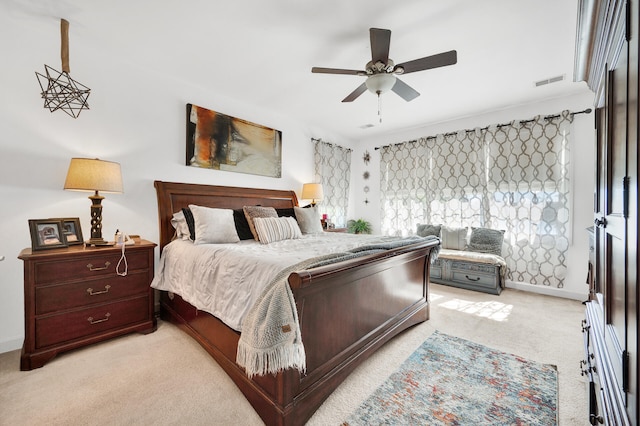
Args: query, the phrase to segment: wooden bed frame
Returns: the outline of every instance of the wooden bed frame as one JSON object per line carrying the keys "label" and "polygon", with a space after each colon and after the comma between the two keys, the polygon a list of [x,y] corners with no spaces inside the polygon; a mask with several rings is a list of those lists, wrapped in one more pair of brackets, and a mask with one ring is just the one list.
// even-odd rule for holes
{"label": "wooden bed frame", "polygon": [[[177,295],[161,292],[161,317],[179,326],[201,344],[233,380],[267,425],[303,425],[322,403],[353,370],[386,342],[404,330],[429,318],[428,283],[431,251],[438,245],[439,241],[428,241],[392,250],[289,275],[289,282],[296,301],[303,342],[307,357],[307,374],[301,374],[295,369],[289,369],[276,375],[258,376],[250,380],[235,362],[239,334],[212,315],[198,310],[184,301]],[[170,242],[175,232],[170,222],[173,213],[190,204],[221,208],[241,208],[246,205],[272,206],[276,208],[290,208],[297,205],[297,197],[294,191],[241,188],[155,181],[158,202],[160,233],[160,249]]]}

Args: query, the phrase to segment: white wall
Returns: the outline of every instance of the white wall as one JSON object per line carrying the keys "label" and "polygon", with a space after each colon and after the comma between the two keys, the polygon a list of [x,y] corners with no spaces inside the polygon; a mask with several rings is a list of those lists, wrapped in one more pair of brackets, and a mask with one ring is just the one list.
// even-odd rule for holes
{"label": "white wall", "polygon": [[[351,200],[348,219],[363,218],[371,222],[375,233],[380,233],[380,160],[379,151],[374,148],[385,145],[448,132],[531,118],[537,115],[557,114],[563,110],[581,111],[592,106],[593,95],[586,88],[583,94],[495,111],[472,117],[468,117],[378,137],[363,138],[354,150],[352,159]],[[573,184],[573,240],[569,249],[567,263],[568,271],[564,289],[558,289],[526,284],[506,283],[510,287],[582,300],[586,299],[588,291],[586,279],[588,252],[588,239],[585,229],[593,224],[594,152],[595,137],[594,124],[594,112],[590,114],[581,114],[574,116],[572,138],[574,143],[573,156],[574,175]],[[365,151],[369,152],[372,159],[367,167],[362,158]],[[370,179],[364,180],[363,175],[366,170],[370,173]],[[363,190],[364,186],[369,186],[370,190],[366,195]],[[370,203],[365,203],[366,198]]]}
{"label": "white wall", "polygon": [[[302,183],[313,180],[313,161],[311,136],[350,146],[352,142],[318,128],[311,128],[271,112],[267,106],[244,105],[190,84],[188,75],[178,79],[163,74],[162,70],[142,69],[134,63],[121,61],[117,56],[105,57],[99,48],[83,50],[83,61],[72,61],[71,75],[92,89],[89,99],[90,110],[83,111],[77,120],[60,111],[53,113],[44,108],[34,70],[43,73],[45,63],[59,69],[59,39],[56,33],[46,35],[40,26],[49,31],[52,27],[4,15],[0,19],[4,60],[0,72],[0,197],[2,204],[0,226],[0,256],[6,256],[0,263],[0,353],[21,347],[24,334],[23,295],[23,264],[17,257],[22,249],[31,246],[28,219],[59,217],[80,217],[84,238],[90,237],[90,194],[62,190],[71,157],[96,157],[121,163],[125,194],[103,194],[103,237],[111,240],[116,229],[158,242],[157,204],[153,181],[160,180],[260,188],[295,189],[300,197]],[[191,103],[281,130],[283,139],[282,178],[277,178],[185,167],[186,103]],[[8,34],[20,34],[12,39]]]}
{"label": "white wall", "polygon": [[[272,112],[267,105],[245,105],[189,83],[189,75],[177,77],[164,74],[162,69],[142,69],[132,58],[122,59],[114,52],[104,52],[94,39],[90,47],[80,39],[74,39],[71,75],[91,88],[90,109],[74,119],[61,112],[51,113],[44,108],[34,71],[43,72],[45,62],[55,68],[59,67],[59,38],[55,30],[57,25],[43,25],[44,17],[26,18],[22,15],[0,14],[0,45],[4,58],[0,74],[0,198],[2,204],[0,226],[0,255],[6,258],[0,262],[0,353],[20,348],[24,333],[22,262],[16,258],[22,249],[30,246],[28,219],[59,217],[79,217],[85,237],[89,236],[89,194],[62,190],[70,157],[97,157],[122,163],[125,194],[107,194],[103,204],[103,235],[110,239],[117,228],[153,241],[158,241],[156,198],[152,181],[158,180],[267,188],[301,190],[302,183],[313,180],[312,136],[353,148],[350,218],[365,217],[377,227],[379,222],[379,159],[373,147],[425,135],[557,112],[566,108],[577,110],[589,105],[590,99],[559,100],[543,105],[527,106],[409,131],[389,137],[361,140],[362,146],[321,129],[309,127]],[[280,179],[185,167],[185,106],[188,102],[281,130],[283,134],[283,175]],[[565,293],[583,293],[587,252],[586,236],[582,230],[591,224],[592,164],[592,116],[577,116],[574,136],[581,148],[576,169],[586,171],[576,184],[575,237],[569,256],[569,278]],[[369,204],[364,204],[362,172],[366,169],[371,173]],[[362,154],[367,148],[373,158],[367,168],[363,165]]]}

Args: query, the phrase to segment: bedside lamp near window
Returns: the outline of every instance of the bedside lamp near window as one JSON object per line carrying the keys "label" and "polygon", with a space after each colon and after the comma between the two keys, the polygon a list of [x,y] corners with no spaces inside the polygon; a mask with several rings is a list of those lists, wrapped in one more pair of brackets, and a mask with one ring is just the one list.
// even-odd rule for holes
{"label": "bedside lamp near window", "polygon": [[94,195],[87,197],[92,201],[91,210],[91,239],[86,243],[97,246],[110,244],[102,238],[102,208],[101,201],[105,198],[99,194],[99,191],[110,193],[123,193],[123,188],[120,164],[115,162],[106,161],[97,159],[79,158],[72,158],[69,167],[64,187],[65,190],[87,191],[94,192]]}
{"label": "bedside lamp near window", "polygon": [[324,197],[322,184],[316,183],[304,183],[303,186],[301,198],[304,199],[312,199],[311,206],[316,206],[316,200],[322,200],[323,196]]}

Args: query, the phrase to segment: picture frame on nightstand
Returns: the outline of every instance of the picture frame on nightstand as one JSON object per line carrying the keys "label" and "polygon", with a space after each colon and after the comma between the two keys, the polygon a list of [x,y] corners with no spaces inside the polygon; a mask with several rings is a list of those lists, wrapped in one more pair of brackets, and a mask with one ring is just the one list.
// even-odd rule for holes
{"label": "picture frame on nightstand", "polygon": [[68,247],[67,241],[65,237],[63,221],[60,219],[28,219],[32,244],[32,251],[56,248]]}
{"label": "picture frame on nightstand", "polygon": [[84,243],[82,231],[79,218],[61,218],[63,225],[63,233],[65,236],[66,241],[69,246],[82,244]]}

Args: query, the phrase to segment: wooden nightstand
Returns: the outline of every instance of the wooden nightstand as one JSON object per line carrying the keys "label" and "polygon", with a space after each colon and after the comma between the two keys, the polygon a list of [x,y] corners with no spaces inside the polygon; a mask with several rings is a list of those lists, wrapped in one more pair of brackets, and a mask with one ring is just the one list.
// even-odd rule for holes
{"label": "wooden nightstand", "polygon": [[325,232],[332,232],[343,233],[347,233],[348,231],[348,229],[346,228],[327,228],[329,229],[324,229]]}
{"label": "wooden nightstand", "polygon": [[[157,244],[141,239],[134,245],[127,245],[125,252],[128,265],[127,276],[116,275],[116,266],[121,257],[121,247],[94,247],[72,246],[68,248],[37,251],[25,248],[18,257],[24,261],[25,338],[21,356],[21,370],[29,370],[41,367],[59,353],[102,341],[117,336],[132,332],[150,333],[156,330],[153,290],[150,286],[154,272],[154,248]],[[118,272],[123,272],[124,268],[122,264]]]}

